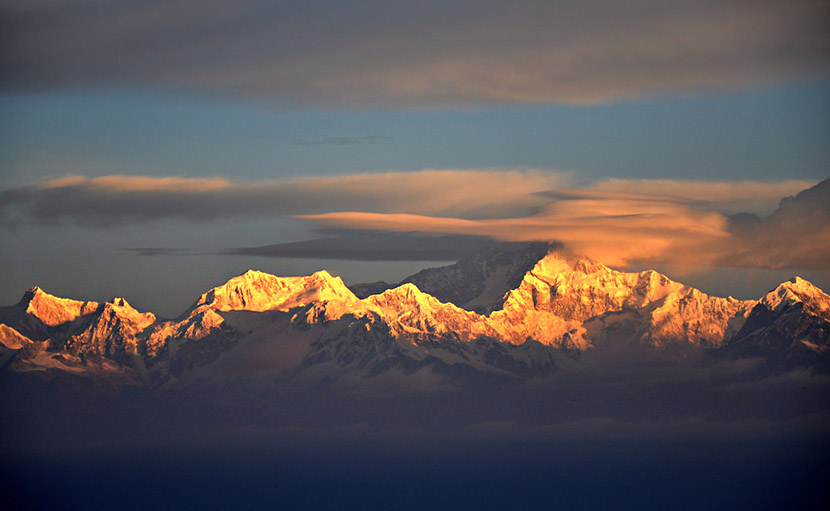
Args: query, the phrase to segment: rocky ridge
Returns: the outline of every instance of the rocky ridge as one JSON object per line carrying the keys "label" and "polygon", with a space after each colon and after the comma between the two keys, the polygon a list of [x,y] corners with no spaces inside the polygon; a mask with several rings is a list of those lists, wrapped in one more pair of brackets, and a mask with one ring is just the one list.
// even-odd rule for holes
{"label": "rocky ridge", "polygon": [[783,369],[807,365],[826,371],[830,370],[830,296],[811,283],[795,276],[764,296],[752,310],[742,327],[724,348],[723,353],[732,358],[751,357],[763,357],[770,364]]}
{"label": "rocky ridge", "polygon": [[[797,362],[807,365],[830,344],[830,297],[808,282],[798,278],[783,284],[757,302],[710,296],[653,271],[634,273],[619,272],[589,259],[568,257],[551,249],[499,300],[486,315],[441,300],[419,289],[412,281],[360,299],[338,278],[324,271],[301,277],[279,277],[251,270],[201,295],[180,317],[167,321],[136,310],[120,298],[101,304],[53,297],[33,287],[16,306],[0,308],[1,363],[13,371],[63,370],[83,373],[87,368],[128,373],[138,382],[154,385],[166,384],[237,357],[253,363],[254,354],[275,346],[293,346],[291,356],[278,363],[280,374],[314,374],[328,379],[327,370],[352,371],[373,375],[393,370],[409,373],[425,368],[438,373],[459,369],[518,378],[551,370],[559,357],[613,345],[632,345],[655,349],[676,346],[720,349],[735,356],[781,356],[798,351]],[[502,258],[502,266],[512,270],[526,264],[528,250],[522,250],[513,263]],[[475,271],[476,297],[496,285],[480,281],[481,273]],[[495,266],[489,276],[503,283],[506,272]]]}

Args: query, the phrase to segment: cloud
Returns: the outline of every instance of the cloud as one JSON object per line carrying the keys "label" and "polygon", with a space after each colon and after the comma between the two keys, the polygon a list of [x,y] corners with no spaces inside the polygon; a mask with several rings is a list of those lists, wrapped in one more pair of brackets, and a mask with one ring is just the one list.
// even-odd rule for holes
{"label": "cloud", "polygon": [[107,175],[90,179],[79,175],[69,175],[47,181],[40,187],[45,190],[60,189],[85,188],[93,192],[106,193],[140,193],[149,192],[172,193],[201,193],[229,189],[232,185],[228,180],[221,178],[198,178]]}
{"label": "cloud", "polygon": [[371,135],[373,136],[343,137],[330,137],[322,139],[307,140],[303,139],[295,139],[290,142],[294,145],[307,145],[311,146],[320,145],[348,145],[371,144],[377,144],[387,142],[394,140],[392,137]]}
{"label": "cloud", "polygon": [[744,213],[769,214],[777,207],[782,197],[793,195],[814,185],[813,181],[791,180],[768,182],[740,181],[730,182],[706,182],[685,180],[651,179],[624,179],[612,178],[598,181],[591,186],[591,190],[621,193],[632,193],[657,196],[664,196],[689,199],[690,203],[694,202],[695,207],[728,214]]}
{"label": "cloud", "polygon": [[[251,255],[267,257],[314,258],[369,261],[455,261],[476,250],[499,244],[493,238],[462,235],[429,235],[421,233],[393,232],[362,232],[346,231],[342,235],[297,242],[283,243],[254,247],[235,248],[224,253],[232,255]],[[157,255],[149,252],[145,255]]]}
{"label": "cloud", "polygon": [[196,255],[201,254],[191,249],[178,248],[156,247],[143,247],[141,248],[123,248],[119,250],[122,254],[146,256],[186,256]]}
{"label": "cloud", "polygon": [[245,218],[296,217],[320,227],[341,230],[323,239],[236,249],[234,253],[281,257],[318,257],[327,253],[346,259],[397,260],[446,260],[487,239],[510,242],[561,242],[570,250],[611,265],[668,264],[698,267],[723,267],[830,269],[830,179],[780,202],[780,206],[768,216],[726,214],[748,205],[760,211],[769,209],[773,196],[807,184],[799,181],[765,182],[697,182],[662,180],[602,180],[579,189],[569,187],[577,178],[572,174],[552,171],[491,169],[487,170],[432,170],[291,179],[245,183],[216,178],[155,177],[111,175],[91,179],[72,175],[43,183],[0,191],[0,226],[56,224],[114,227],[158,221],[206,222]]}
{"label": "cloud", "polygon": [[485,169],[481,170],[432,170],[289,179],[247,183],[229,181],[223,178],[195,178],[111,175],[94,178],[72,175],[34,185],[0,190],[0,224],[10,226],[26,223],[75,224],[93,226],[111,226],[171,219],[202,222],[234,218],[263,218],[359,209],[370,212],[405,212],[439,216],[463,216],[469,218],[482,218],[498,216],[525,215],[544,204],[546,199],[535,195],[536,191],[559,187],[569,182],[570,174],[550,171]]}
{"label": "cloud", "polygon": [[830,179],[826,179],[818,184],[791,197],[783,199],[780,205],[771,215],[761,218],[756,217],[731,223],[730,230],[733,234],[728,245],[721,248],[716,264],[723,266],[783,268],[830,269]]}
{"label": "cloud", "polygon": [[[548,191],[538,194],[554,199],[535,214],[521,217],[489,219],[450,218],[408,214],[391,214],[364,212],[334,212],[300,217],[328,227],[477,235],[508,241],[559,241],[571,250],[611,265],[625,266],[633,263],[770,268],[830,269],[830,186],[830,179],[781,202],[781,206],[770,216],[737,223],[713,209],[729,205],[725,195],[715,193],[709,201],[662,194],[630,193],[623,191],[608,191],[608,182],[600,183],[599,191],[593,189]],[[784,189],[791,184],[748,184],[747,190],[736,194],[739,204],[752,196],[754,190]],[[643,182],[645,190],[682,191],[685,183],[662,180],[654,183]],[[721,182],[689,187],[693,197],[706,191],[730,191],[735,185]],[[630,189],[629,183],[620,180],[620,190]]]}
{"label": "cloud", "polygon": [[571,250],[611,265],[624,265],[632,261],[659,259],[674,251],[674,260],[688,258],[690,262],[699,260],[697,247],[704,246],[729,235],[727,218],[716,213],[695,210],[679,202],[636,196],[616,196],[610,199],[601,195],[553,201],[536,214],[522,217],[491,219],[446,218],[407,214],[393,214],[358,212],[341,212],[300,216],[328,227],[461,234],[487,236],[506,241],[556,241],[564,243]]}
{"label": "cloud", "polygon": [[0,86],[17,91],[67,87],[112,86],[181,88],[273,99],[295,105],[410,107],[503,103],[548,103],[591,104],[659,94],[710,91],[826,74],[830,36],[826,29],[827,3],[807,0],[725,0],[720,2],[636,0],[622,3],[611,0],[521,0],[509,3],[486,0],[383,2],[376,0],[352,4],[331,0],[310,0],[297,5],[256,0],[212,0],[201,2],[196,10],[189,1],[104,2],[59,0],[21,3],[4,2],[0,9],[4,44],[0,45]]}

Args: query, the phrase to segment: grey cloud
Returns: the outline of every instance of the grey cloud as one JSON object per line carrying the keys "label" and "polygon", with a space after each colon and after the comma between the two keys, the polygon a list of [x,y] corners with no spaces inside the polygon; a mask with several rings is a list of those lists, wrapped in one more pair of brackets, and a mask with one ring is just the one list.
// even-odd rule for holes
{"label": "grey cloud", "polygon": [[[339,259],[372,259],[371,251],[384,260],[450,260],[472,239],[510,241],[559,241],[572,250],[614,266],[670,264],[694,267],[795,268],[817,270],[830,269],[830,179],[783,200],[777,210],[765,217],[749,215],[725,216],[730,195],[743,204],[750,204],[745,196],[787,188],[792,183],[755,185],[751,183],[724,186],[718,183],[701,184],[698,195],[710,191],[712,200],[702,202],[695,193],[688,198],[631,192],[623,182],[619,191],[604,189],[561,190],[571,177],[553,172],[525,171],[424,171],[407,173],[365,174],[241,183],[218,178],[160,178],[141,176],[107,176],[91,179],[72,175],[39,185],[0,190],[0,226],[63,224],[108,227],[167,220],[201,222],[245,218],[295,217],[326,227],[352,231],[348,236],[341,231],[323,240],[237,249],[240,254],[280,257],[325,257],[328,253]],[[442,243],[434,237],[447,236]],[[666,182],[658,183],[670,192]],[[354,231],[363,232],[353,240]]]}
{"label": "grey cloud", "polygon": [[0,9],[3,43],[0,47],[0,85],[7,90],[37,90],[60,87],[115,86],[182,88],[275,99],[293,105],[330,105],[416,107],[465,104],[525,102],[597,103],[654,94],[717,90],[827,72],[829,40],[827,3],[804,0],[728,0],[720,2],[637,0],[623,3],[607,0],[581,2],[528,0],[509,2],[463,0],[443,2],[383,2],[376,0],[356,4],[327,0],[287,4],[262,0],[152,1],[144,2],[90,2],[58,1],[29,4],[5,3]]}
{"label": "grey cloud", "polygon": [[743,215],[730,217],[708,209],[725,203],[723,195],[715,203],[671,196],[592,190],[571,190],[554,194],[547,192],[534,194],[556,199],[534,214],[521,217],[484,219],[362,212],[340,212],[300,217],[324,226],[385,231],[413,231],[488,236],[505,241],[559,241],[572,250],[608,264],[617,266],[667,264],[691,267],[795,268],[817,270],[830,269],[830,178],[783,201],[777,210],[765,218]]}
{"label": "grey cloud", "polygon": [[311,146],[322,145],[348,145],[371,144],[377,144],[387,142],[394,140],[392,137],[384,136],[374,136],[342,137],[330,137],[322,139],[307,140],[305,139],[295,139],[290,142],[294,145],[307,145]]}
{"label": "grey cloud", "polygon": [[120,253],[124,255],[153,256],[185,256],[196,255],[200,253],[191,249],[179,248],[153,247],[147,247],[143,248],[124,248],[120,249]]}
{"label": "grey cloud", "polygon": [[41,184],[0,190],[0,225],[13,226],[29,223],[42,224],[68,223],[92,226],[112,226],[170,219],[203,222],[234,218],[267,217],[323,213],[332,211],[409,212],[436,215],[456,215],[477,218],[500,215],[525,215],[545,201],[533,195],[536,190],[550,188],[568,179],[564,174],[554,172],[490,170],[424,170],[424,171],[303,178],[249,183],[233,182],[220,178],[189,178],[110,175],[91,179],[79,176],[68,176]]}
{"label": "grey cloud", "polygon": [[329,234],[329,236],[304,241],[281,243],[251,247],[240,247],[218,252],[206,252],[182,248],[153,247],[127,248],[120,249],[121,255],[150,256],[241,255],[280,258],[303,258],[366,261],[429,261],[440,262],[457,260],[474,251],[487,247],[506,245],[491,238],[459,235],[432,235],[417,233],[358,231],[348,231],[332,229],[319,229],[318,234]]}
{"label": "grey cloud", "polygon": [[455,235],[433,235],[414,233],[397,233],[349,231],[343,235],[298,242],[283,243],[254,247],[243,247],[230,250],[225,253],[233,255],[251,255],[267,257],[324,258],[369,261],[455,261],[475,250],[496,245],[497,241],[486,237]]}
{"label": "grey cloud", "polygon": [[771,215],[764,217],[753,215],[737,215],[730,218],[729,230],[734,235],[729,241],[728,247],[716,262],[721,266],[820,269],[830,269],[830,179],[826,179],[816,185],[793,196],[782,199],[780,205]]}

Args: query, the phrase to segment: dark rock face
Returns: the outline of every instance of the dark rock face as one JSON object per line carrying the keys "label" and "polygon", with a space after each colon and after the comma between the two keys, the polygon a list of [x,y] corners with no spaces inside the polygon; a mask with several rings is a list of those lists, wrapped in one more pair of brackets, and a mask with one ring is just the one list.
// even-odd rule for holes
{"label": "dark rock face", "polygon": [[382,281],[376,281],[378,282],[366,283],[360,283],[349,286],[349,289],[360,299],[364,299],[372,295],[379,294],[396,286]]}
{"label": "dark rock face", "polygon": [[809,367],[823,372],[830,371],[830,321],[811,312],[803,301],[783,305],[777,309],[770,309],[765,303],[760,303],[753,309],[744,325],[735,337],[722,348],[723,355],[733,358],[759,357],[765,359],[773,368],[788,369],[795,367]]}
{"label": "dark rock face", "polygon": [[546,243],[504,243],[478,250],[461,259],[455,264],[443,267],[426,269],[406,278],[398,284],[389,284],[383,281],[351,285],[350,289],[361,299],[407,283],[412,283],[422,291],[446,303],[452,303],[462,308],[484,314],[500,309],[505,294],[519,285],[523,276],[556,245]]}
{"label": "dark rock face", "polygon": [[505,294],[518,286],[524,276],[538,261],[544,257],[553,246],[546,243],[510,243],[480,250],[450,266],[427,269],[406,278],[400,284],[411,283],[416,285],[420,290],[437,298],[443,302],[452,303],[462,308],[484,314],[500,309]]}

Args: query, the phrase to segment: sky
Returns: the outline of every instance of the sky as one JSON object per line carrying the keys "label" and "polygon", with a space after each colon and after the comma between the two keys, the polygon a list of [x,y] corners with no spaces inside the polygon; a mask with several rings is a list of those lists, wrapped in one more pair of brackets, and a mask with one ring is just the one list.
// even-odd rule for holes
{"label": "sky", "polygon": [[822,193],[779,208],[779,202],[830,177],[830,6],[824,1],[513,1],[382,2],[225,0],[192,1],[0,0],[0,303],[12,304],[33,284],[55,295],[100,301],[122,295],[137,308],[168,316],[178,315],[204,291],[251,267],[279,275],[305,274],[324,268],[352,283],[379,280],[395,282],[420,269],[451,262],[467,249],[492,241],[555,241],[616,268],[636,270],[652,267],[710,293],[754,299],[796,273],[830,289],[830,216]]}

